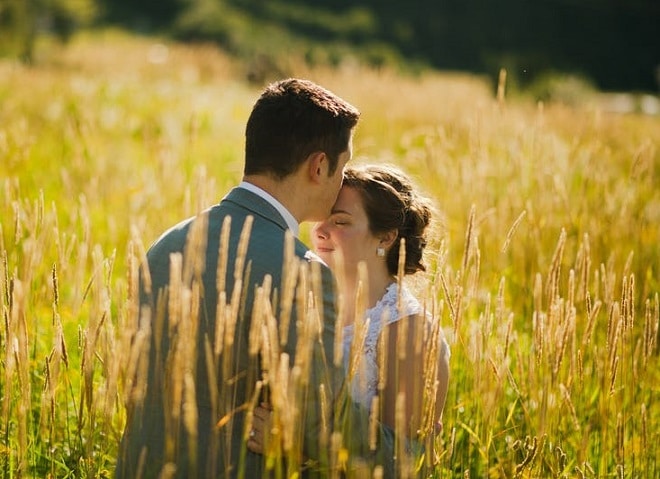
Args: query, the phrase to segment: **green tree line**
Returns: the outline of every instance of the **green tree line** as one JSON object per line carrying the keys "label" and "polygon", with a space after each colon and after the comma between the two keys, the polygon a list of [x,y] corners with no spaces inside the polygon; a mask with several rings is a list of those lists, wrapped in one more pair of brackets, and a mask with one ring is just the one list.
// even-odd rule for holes
{"label": "green tree line", "polygon": [[15,57],[27,62],[33,61],[36,39],[39,34],[52,33],[65,42],[77,28],[90,24],[99,17],[99,9],[102,5],[101,0],[0,0],[0,56],[9,57]]}
{"label": "green tree line", "polygon": [[[238,55],[264,55],[273,59],[293,45],[310,61],[340,61],[346,55],[357,55],[376,65],[391,62],[404,62],[444,69],[459,70],[495,75],[503,66],[523,85],[548,72],[567,72],[583,76],[605,90],[629,90],[658,91],[660,79],[660,45],[656,28],[660,23],[660,3],[656,0],[436,0],[198,0],[0,0],[0,41],[5,45],[25,36],[28,46],[36,31],[45,27],[65,36],[76,26],[91,23],[110,23],[146,32],[156,32],[187,40],[212,40]],[[21,55],[29,57],[30,48],[22,47]],[[7,35],[12,28],[21,34]]]}

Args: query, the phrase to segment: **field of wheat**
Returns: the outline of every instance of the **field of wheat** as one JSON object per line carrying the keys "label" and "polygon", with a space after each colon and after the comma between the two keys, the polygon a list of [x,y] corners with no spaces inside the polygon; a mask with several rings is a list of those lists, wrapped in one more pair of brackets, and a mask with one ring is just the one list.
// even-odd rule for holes
{"label": "field of wheat", "polygon": [[[434,478],[584,477],[649,478],[660,476],[660,365],[658,347],[660,276],[660,118],[607,113],[589,101],[576,108],[512,98],[477,76],[443,73],[411,77],[347,64],[335,70],[309,69],[292,61],[289,73],[319,82],[359,107],[363,115],[355,137],[355,162],[389,162],[404,168],[436,203],[438,220],[428,256],[430,268],[415,284],[420,297],[441,306],[438,318],[451,344],[451,377],[442,433],[429,453]],[[35,67],[0,61],[0,405],[0,478],[39,477],[111,477],[126,416],[136,320],[132,300],[136,263],[145,249],[166,228],[218,201],[241,177],[244,123],[262,87],[244,82],[245,69],[211,46],[188,47],[113,33],[75,38],[68,46],[45,45]]]}

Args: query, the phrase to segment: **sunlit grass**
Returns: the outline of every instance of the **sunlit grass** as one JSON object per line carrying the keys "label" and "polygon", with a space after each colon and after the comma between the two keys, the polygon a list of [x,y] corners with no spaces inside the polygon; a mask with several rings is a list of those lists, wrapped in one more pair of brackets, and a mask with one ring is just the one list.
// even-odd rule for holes
{"label": "sunlit grass", "polygon": [[[364,114],[355,139],[355,161],[389,161],[409,171],[423,190],[435,199],[441,221],[429,250],[430,272],[415,283],[423,300],[443,305],[439,317],[452,346],[450,390],[444,416],[444,434],[435,442],[436,477],[654,477],[660,468],[660,415],[657,410],[660,241],[660,119],[606,114],[595,105],[580,109],[495,99],[495,89],[475,76],[429,74],[415,78],[345,66],[338,70],[309,70],[299,64],[290,73],[320,82],[357,105]],[[210,46],[186,47],[114,34],[79,38],[66,48],[51,46],[51,57],[31,68],[8,63],[0,63],[0,307],[3,317],[0,372],[0,477],[110,477],[131,391],[131,345],[136,329],[134,302],[137,257],[165,228],[215,202],[241,177],[244,123],[261,88],[242,82],[239,66]]]}

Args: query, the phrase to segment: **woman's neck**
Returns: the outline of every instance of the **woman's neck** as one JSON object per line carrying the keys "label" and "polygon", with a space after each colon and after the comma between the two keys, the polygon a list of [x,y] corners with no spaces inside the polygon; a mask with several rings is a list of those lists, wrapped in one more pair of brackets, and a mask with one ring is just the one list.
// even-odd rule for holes
{"label": "woman's neck", "polygon": [[361,299],[364,309],[368,309],[373,308],[384,295],[387,289],[396,279],[385,271],[378,274],[375,271],[368,275],[368,280],[367,291],[364,290],[364,285],[359,288],[359,281],[357,276],[346,277],[341,291],[345,307],[344,322],[344,326],[352,324],[355,320],[356,306],[356,302],[359,289],[361,294],[363,295]]}

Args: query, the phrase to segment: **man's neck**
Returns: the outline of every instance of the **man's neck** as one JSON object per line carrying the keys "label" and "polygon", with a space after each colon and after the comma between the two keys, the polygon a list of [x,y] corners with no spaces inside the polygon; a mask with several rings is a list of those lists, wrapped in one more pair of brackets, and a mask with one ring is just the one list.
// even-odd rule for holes
{"label": "man's neck", "polygon": [[302,216],[294,193],[299,190],[295,186],[294,178],[276,179],[266,175],[244,175],[242,180],[258,187],[265,191],[282,204],[294,217],[300,224]]}

